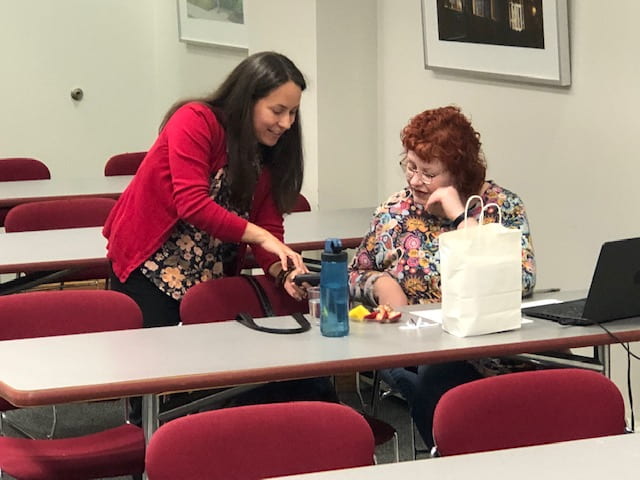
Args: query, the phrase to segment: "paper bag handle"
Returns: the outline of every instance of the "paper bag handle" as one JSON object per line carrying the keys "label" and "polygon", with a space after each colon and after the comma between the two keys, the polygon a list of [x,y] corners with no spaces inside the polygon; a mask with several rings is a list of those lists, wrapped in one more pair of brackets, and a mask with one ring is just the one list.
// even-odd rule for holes
{"label": "paper bag handle", "polygon": [[499,218],[499,223],[502,224],[502,212],[500,206],[494,202],[488,203],[485,205],[481,196],[477,195],[471,195],[467,200],[465,206],[464,219],[466,220],[468,216],[470,208],[470,203],[474,198],[479,200],[482,207],[481,209],[480,216],[478,222],[481,226],[484,222],[484,218],[485,210],[490,207],[495,207],[498,212]]}

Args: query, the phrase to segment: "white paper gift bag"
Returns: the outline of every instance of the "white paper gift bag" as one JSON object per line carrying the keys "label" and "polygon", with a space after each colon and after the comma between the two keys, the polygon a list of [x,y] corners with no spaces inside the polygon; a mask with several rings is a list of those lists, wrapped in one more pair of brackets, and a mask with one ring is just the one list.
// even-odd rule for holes
{"label": "white paper gift bag", "polygon": [[[501,223],[491,223],[483,225],[484,212],[490,205],[500,210],[496,204],[487,204],[483,208],[478,227],[468,227],[441,234],[439,238],[443,325],[443,330],[460,337],[484,334],[521,328],[521,291],[522,287],[521,244],[521,230],[505,228]],[[473,197],[482,200],[476,195],[467,200],[466,212]]]}

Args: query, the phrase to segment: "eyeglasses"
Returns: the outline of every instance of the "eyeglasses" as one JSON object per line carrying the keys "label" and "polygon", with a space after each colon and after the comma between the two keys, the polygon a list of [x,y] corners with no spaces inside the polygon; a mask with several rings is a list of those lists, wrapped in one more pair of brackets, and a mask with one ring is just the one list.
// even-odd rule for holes
{"label": "eyeglasses", "polygon": [[413,164],[410,164],[406,158],[398,162],[405,173],[407,180],[411,180],[417,173],[419,181],[425,185],[428,185],[432,183],[434,178],[441,174],[430,174],[419,171],[417,167]]}

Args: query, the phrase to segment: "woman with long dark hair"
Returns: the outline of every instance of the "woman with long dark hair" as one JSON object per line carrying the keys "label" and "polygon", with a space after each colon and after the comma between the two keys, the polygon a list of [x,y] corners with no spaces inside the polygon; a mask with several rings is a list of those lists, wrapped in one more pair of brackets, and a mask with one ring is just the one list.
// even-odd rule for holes
{"label": "woman with long dark hair", "polygon": [[215,92],[204,98],[178,102],[165,115],[156,141],[150,149],[128,188],[124,192],[108,218],[103,232],[108,241],[108,257],[112,266],[111,286],[132,297],[142,309],[145,327],[179,324],[179,302],[188,288],[202,281],[238,272],[248,243],[258,262],[292,297],[300,299],[305,293],[291,281],[295,274],[306,270],[300,256],[283,243],[283,214],[291,211],[300,191],[303,178],[303,160],[299,108],[302,91],[307,87],[303,75],[287,57],[274,52],[261,52],[250,56],[237,66]]}

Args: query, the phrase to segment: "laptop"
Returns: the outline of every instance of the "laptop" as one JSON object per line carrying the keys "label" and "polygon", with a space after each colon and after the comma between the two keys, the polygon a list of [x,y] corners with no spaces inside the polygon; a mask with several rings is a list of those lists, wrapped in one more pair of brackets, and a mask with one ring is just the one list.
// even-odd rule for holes
{"label": "laptop", "polygon": [[552,320],[564,325],[591,325],[631,317],[640,317],[640,237],[622,240],[607,242],[602,245],[589,290],[587,298],[572,301],[528,307],[521,310],[527,316]]}

